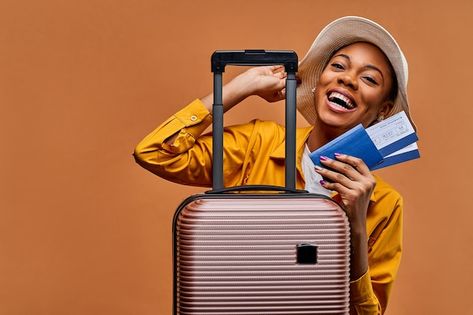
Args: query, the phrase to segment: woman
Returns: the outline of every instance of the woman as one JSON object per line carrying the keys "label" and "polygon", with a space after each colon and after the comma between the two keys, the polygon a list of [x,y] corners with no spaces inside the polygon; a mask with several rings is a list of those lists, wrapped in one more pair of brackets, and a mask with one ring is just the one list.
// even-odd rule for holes
{"label": "woman", "polygon": [[[307,154],[360,123],[366,127],[402,110],[409,116],[406,91],[407,79],[407,63],[398,45],[389,33],[376,23],[360,17],[344,17],[331,23],[321,32],[300,64],[298,76],[301,80],[298,90],[298,109],[312,126],[298,129],[296,138],[297,158],[297,187],[332,196],[344,204],[351,227],[352,241],[350,300],[352,314],[381,314],[385,311],[390,291],[400,262],[402,229],[402,199],[396,191],[381,179],[371,173],[363,161],[355,157],[337,153],[336,159],[321,158],[322,167],[314,167]],[[145,138],[135,149],[135,158],[140,165],[163,178],[182,184],[202,186],[211,186],[211,135],[200,135],[211,123],[212,95],[208,95],[200,100],[196,100],[171,117]],[[225,185],[261,184],[284,185],[284,128],[275,123],[255,120],[247,124],[225,128],[224,138],[225,161],[224,170]],[[281,66],[253,68],[240,75],[223,87],[224,111],[228,110],[250,95],[257,95],[270,102],[284,99],[285,74]]]}

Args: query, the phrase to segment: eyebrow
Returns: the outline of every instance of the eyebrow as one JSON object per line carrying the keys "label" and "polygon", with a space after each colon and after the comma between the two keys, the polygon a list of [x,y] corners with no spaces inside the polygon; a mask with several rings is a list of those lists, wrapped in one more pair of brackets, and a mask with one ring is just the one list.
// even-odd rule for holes
{"label": "eyebrow", "polygon": [[[384,76],[381,70],[377,67],[371,64],[366,64],[368,65],[364,65],[363,68],[366,68],[374,70],[379,72],[384,80]],[[333,58],[338,57],[342,57],[346,59],[350,62],[351,62],[351,60],[349,56],[345,54],[338,54],[333,57]]]}

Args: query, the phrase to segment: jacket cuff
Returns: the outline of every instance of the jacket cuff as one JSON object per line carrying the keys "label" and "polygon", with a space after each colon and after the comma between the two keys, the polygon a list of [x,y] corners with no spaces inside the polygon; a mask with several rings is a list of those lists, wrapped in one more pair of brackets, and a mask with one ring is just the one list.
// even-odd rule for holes
{"label": "jacket cuff", "polygon": [[200,100],[196,99],[188,105],[176,113],[171,118],[163,128],[164,140],[178,132],[177,136],[174,140],[172,144],[169,144],[164,141],[162,143],[162,148],[168,152],[177,153],[181,153],[189,149],[194,144],[196,139],[201,135],[210,124],[212,120],[211,114]]}
{"label": "jacket cuff", "polygon": [[211,114],[204,105],[198,98],[176,113],[174,116],[177,119],[181,122],[183,126],[188,127],[196,125],[202,122],[206,118]]}
{"label": "jacket cuff", "polygon": [[365,302],[372,299],[377,300],[375,294],[373,290],[371,279],[369,272],[368,271],[358,279],[350,282],[350,299],[352,303],[356,304]]}

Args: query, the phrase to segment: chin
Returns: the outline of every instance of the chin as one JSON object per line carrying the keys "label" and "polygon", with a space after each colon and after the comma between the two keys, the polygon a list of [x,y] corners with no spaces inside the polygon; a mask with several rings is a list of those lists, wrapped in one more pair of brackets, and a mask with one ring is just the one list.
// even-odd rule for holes
{"label": "chin", "polygon": [[[318,97],[319,101],[316,107],[316,110],[319,123],[334,128],[339,128],[345,130],[352,126],[358,115],[359,108],[353,100],[349,101],[352,105],[351,108],[346,108],[338,104],[334,101],[331,101],[327,95],[322,95]],[[340,93],[336,92],[331,92],[336,95],[341,95]],[[345,100],[349,98],[346,96]]]}
{"label": "chin", "polygon": [[353,126],[353,121],[352,117],[347,117],[352,115],[333,113],[329,111],[330,112],[321,112],[317,113],[317,122],[328,127],[334,128],[342,130],[346,130]]}

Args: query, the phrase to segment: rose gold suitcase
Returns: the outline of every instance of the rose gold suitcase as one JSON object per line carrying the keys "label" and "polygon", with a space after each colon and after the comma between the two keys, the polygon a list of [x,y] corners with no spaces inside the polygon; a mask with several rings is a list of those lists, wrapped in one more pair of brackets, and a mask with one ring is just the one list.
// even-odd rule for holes
{"label": "rose gold suitcase", "polygon": [[[223,189],[222,168],[222,148],[223,112],[217,108],[221,102],[221,94],[216,92],[214,101],[213,190],[205,194],[193,196],[184,201],[177,210],[174,219],[174,314],[192,315],[321,314],[349,314],[349,225],[345,214],[338,204],[327,197],[308,193],[295,189],[295,72],[297,68],[297,57],[294,52],[243,51],[239,52],[216,52],[211,59],[215,76],[223,72],[225,64],[284,64],[288,74],[286,100],[286,160],[286,187],[262,186],[246,186]],[[221,77],[216,79],[214,91],[221,90]],[[258,193],[245,193],[251,191]]]}

